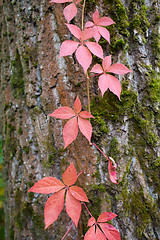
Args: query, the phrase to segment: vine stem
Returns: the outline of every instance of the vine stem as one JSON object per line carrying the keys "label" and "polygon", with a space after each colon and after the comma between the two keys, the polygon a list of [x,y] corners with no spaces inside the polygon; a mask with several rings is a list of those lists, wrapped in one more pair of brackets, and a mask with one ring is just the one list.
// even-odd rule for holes
{"label": "vine stem", "polygon": [[[91,112],[90,109],[90,99],[89,86],[89,77],[87,72],[86,76],[87,74],[86,78],[87,76],[87,91],[88,105],[88,112],[90,113]],[[89,120],[90,122],[90,119]]]}
{"label": "vine stem", "polygon": [[86,0],[84,0],[83,4],[82,13],[82,30],[83,32],[84,24],[84,12]]}
{"label": "vine stem", "polygon": [[85,207],[90,216],[93,217],[89,210],[84,202],[83,203],[83,204]]}
{"label": "vine stem", "polygon": [[72,227],[73,225],[73,221],[71,225],[65,234],[62,238],[61,240],[63,240],[68,233]]}

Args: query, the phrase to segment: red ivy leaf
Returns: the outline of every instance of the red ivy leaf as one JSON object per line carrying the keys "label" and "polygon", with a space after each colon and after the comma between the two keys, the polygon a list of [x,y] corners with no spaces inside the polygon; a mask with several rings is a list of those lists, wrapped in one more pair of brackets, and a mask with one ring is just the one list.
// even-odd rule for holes
{"label": "red ivy leaf", "polygon": [[88,69],[92,61],[92,56],[90,52],[87,48],[82,45],[83,46],[78,47],[78,48],[76,52],[76,57],[80,65],[81,65],[83,69],[85,74],[87,73],[87,69]]}
{"label": "red ivy leaf", "polygon": [[65,144],[64,148],[65,148],[77,138],[78,132],[78,125],[77,118],[75,117],[71,119],[65,124],[63,131],[63,136]]}
{"label": "red ivy leaf", "polygon": [[97,222],[106,222],[111,220],[117,216],[117,215],[111,212],[105,212],[103,213],[98,217]]}
{"label": "red ivy leaf", "polygon": [[92,116],[89,112],[85,111],[81,111],[83,112],[80,112],[79,116],[83,118],[94,118],[94,116]]}
{"label": "red ivy leaf", "polygon": [[82,107],[79,97],[77,95],[77,97],[74,103],[74,110],[77,115],[80,111],[81,111]]}
{"label": "red ivy leaf", "polygon": [[104,93],[107,91],[108,87],[110,91],[114,93],[114,94],[118,96],[119,100],[120,99],[121,87],[121,85],[118,79],[111,75],[107,74],[102,74],[99,78],[98,85],[101,91],[102,95],[103,98]]}
{"label": "red ivy leaf", "polygon": [[78,200],[73,197],[69,190],[68,189],[66,196],[66,211],[69,216],[75,224],[77,228],[78,225],[78,222],[80,217],[81,211],[81,204]]}
{"label": "red ivy leaf", "polygon": [[77,179],[77,175],[76,170],[72,162],[70,165],[63,174],[63,176],[62,176],[64,184],[59,180],[53,177],[46,177],[40,180],[36,183],[34,185],[28,192],[47,193],[55,193],[50,197],[49,197],[45,205],[44,213],[45,223],[45,229],[51,224],[55,221],[56,221],[63,208],[64,202],[64,197],[66,189],[67,189],[66,200],[66,211],[69,216],[75,224],[76,226],[77,227],[81,212],[81,202],[79,201],[88,202],[88,199],[83,189],[77,186],[73,186],[69,187],[71,185],[75,183]]}
{"label": "red ivy leaf", "polygon": [[67,107],[61,107],[57,109],[54,111],[54,112],[49,115],[49,116],[58,118],[63,119],[68,119],[76,115],[75,114],[75,113],[71,108]]}
{"label": "red ivy leaf", "polygon": [[94,217],[91,217],[88,222],[88,226],[91,226],[96,223],[96,221]]}
{"label": "red ivy leaf", "polygon": [[69,40],[65,40],[67,41],[62,42],[60,49],[60,51],[59,58],[65,56],[72,55],[75,51],[80,43],[75,41]]}
{"label": "red ivy leaf", "polygon": [[64,199],[65,189],[64,189],[60,191],[56,193],[55,193],[50,197],[48,199],[45,205],[44,213],[45,221],[45,229],[51,224],[55,221],[56,221],[63,208],[64,203]]}
{"label": "red ivy leaf", "polygon": [[123,75],[128,73],[131,72],[133,72],[124,65],[120,63],[115,63],[117,64],[114,64],[107,69],[107,72],[111,72],[115,74]]}
{"label": "red ivy leaf", "polygon": [[77,8],[75,4],[73,3],[69,5],[64,8],[63,12],[66,19],[68,23],[76,16],[77,12]]}
{"label": "red ivy leaf", "polygon": [[[71,108],[67,107],[61,107],[55,110],[54,112],[50,114],[51,117],[55,117],[63,119],[66,119],[71,118],[65,125],[63,131],[63,136],[65,144],[64,148],[65,148],[77,138],[78,132],[78,126],[83,135],[87,138],[89,142],[91,141],[92,131],[92,127],[91,123],[85,118],[94,118],[89,112],[85,111],[81,111],[82,107],[79,97],[77,95],[77,97],[74,103],[74,112]],[[84,47],[89,53],[90,53],[87,49],[87,48]],[[83,49],[83,46],[82,45],[79,49],[82,47]],[[78,117],[78,121],[77,119]]]}
{"label": "red ivy leaf", "polygon": [[117,180],[116,165],[114,165],[113,167],[112,162],[109,158],[108,168],[110,177],[110,179],[113,183],[118,184],[117,181]]}
{"label": "red ivy leaf", "polygon": [[[95,229],[95,225],[91,227],[90,227],[86,234],[85,235],[84,240],[96,240],[96,234]],[[97,238],[97,240],[98,240],[98,239]]]}
{"label": "red ivy leaf", "polygon": [[119,233],[117,229],[113,226],[107,223],[101,223],[99,224],[107,239],[112,240],[121,240],[120,234]]}
{"label": "red ivy leaf", "polygon": [[91,142],[92,131],[92,127],[91,123],[87,120],[80,117],[78,117],[78,125],[80,129],[80,130],[84,136],[88,139],[89,143]]}
{"label": "red ivy leaf", "polygon": [[44,177],[44,178],[40,180],[36,183],[33,185],[34,186],[27,191],[30,192],[34,192],[39,193],[48,194],[52,193],[57,192],[65,187],[65,186],[61,181],[56,178],[52,177]]}
{"label": "red ivy leaf", "polygon": [[[106,237],[105,236],[99,228],[98,226],[96,229],[96,238],[94,239],[101,240],[106,240]],[[110,240],[111,240],[111,239],[110,238]]]}
{"label": "red ivy leaf", "polygon": [[77,180],[77,175],[76,170],[73,164],[73,161],[63,174],[62,178],[64,183],[68,186],[73,185]]}
{"label": "red ivy leaf", "polygon": [[[91,226],[85,235],[84,240],[108,240],[121,240],[120,235],[117,229],[111,225],[103,222],[111,220],[118,215],[115,214],[110,212],[105,212],[100,215],[97,221],[97,223],[94,217],[91,217],[88,222],[88,226]],[[101,227],[102,231],[100,230]],[[103,223],[100,223],[101,222]],[[99,227],[100,225],[100,228]]]}
{"label": "red ivy leaf", "polygon": [[85,193],[82,188],[81,188],[77,186],[73,186],[69,188],[70,192],[74,198],[75,198],[80,201],[87,202],[89,202],[87,197]]}

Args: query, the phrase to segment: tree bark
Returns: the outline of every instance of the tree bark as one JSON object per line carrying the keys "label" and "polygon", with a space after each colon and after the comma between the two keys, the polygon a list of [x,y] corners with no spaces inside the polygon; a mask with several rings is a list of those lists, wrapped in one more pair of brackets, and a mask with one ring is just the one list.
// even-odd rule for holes
{"label": "tree bark", "polygon": [[[121,239],[145,239],[160,239],[160,231],[159,227],[160,217],[159,206],[160,200],[159,196],[160,182],[159,176],[160,164],[160,146],[159,142],[160,130],[160,114],[159,109],[160,101],[159,56],[160,52],[158,35],[159,19],[159,9],[158,0],[151,1],[143,0],[113,0],[87,1],[85,12],[85,21],[89,20],[97,6],[101,16],[106,15],[112,18],[116,24],[108,27],[111,34],[111,43],[110,47],[102,38],[100,42],[106,55],[112,54],[112,63],[121,62],[133,70],[133,74],[128,74],[119,78],[122,86],[121,101],[108,90],[102,99],[98,86],[96,77],[90,80],[91,112],[96,118],[92,120],[93,130],[92,142],[96,143],[105,153],[115,159],[118,166],[118,176],[119,186],[109,182],[108,163],[94,146],[90,146],[85,138],[80,133],[76,140],[64,150],[64,146],[62,132],[65,122],[57,119],[51,119],[48,115],[60,106],[68,106],[72,108],[76,95],[80,97],[84,110],[87,110],[87,102],[86,79],[81,67],[73,56],[58,58],[61,43],[67,39],[71,39],[63,14],[64,4],[50,4],[45,0],[11,1],[3,0],[0,4],[1,17],[0,42],[1,61],[0,62],[1,100],[3,135],[4,177],[6,183],[5,204],[6,239],[14,239],[18,240],[29,239],[61,239],[64,234],[72,223],[64,210],[56,222],[44,231],[44,205],[48,196],[41,194],[27,193],[28,189],[36,182],[45,176],[53,176],[61,179],[62,174],[72,161],[75,165],[78,173],[84,171],[79,180],[79,185],[84,187],[90,202],[87,206],[95,217],[106,211],[112,211],[118,215],[112,224],[120,231]],[[80,239],[85,232],[81,229],[89,217],[84,208],[78,230],[74,226],[65,239]],[[78,14],[71,22],[81,27],[81,7],[78,7]]]}

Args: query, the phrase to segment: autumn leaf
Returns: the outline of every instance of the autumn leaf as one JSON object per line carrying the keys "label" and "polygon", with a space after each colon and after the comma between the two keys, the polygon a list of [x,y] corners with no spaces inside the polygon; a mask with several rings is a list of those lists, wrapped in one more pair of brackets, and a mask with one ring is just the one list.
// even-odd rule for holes
{"label": "autumn leaf", "polygon": [[69,40],[67,40],[63,42],[60,48],[60,52],[59,57],[61,57],[71,55],[75,52],[75,53],[77,60],[82,67],[84,71],[85,75],[87,71],[92,61],[92,54],[93,54],[102,59],[103,59],[103,50],[101,46],[98,43],[94,42],[89,42],[85,40],[87,40],[95,35],[95,29],[92,28],[86,29],[83,31],[78,27],[72,24],[66,24],[66,25],[70,31],[79,41],[80,42]]}
{"label": "autumn leaf", "polygon": [[107,17],[105,17],[99,18],[99,14],[97,9],[96,11],[93,15],[92,17],[93,21],[94,22],[90,21],[89,21],[85,24],[85,28],[89,28],[93,27],[95,29],[95,33],[94,37],[97,43],[98,43],[99,40],[102,35],[110,44],[110,35],[109,31],[105,28],[102,26],[108,26],[112,24],[116,24],[115,23],[111,18]]}
{"label": "autumn leaf", "polygon": [[49,197],[45,205],[44,213],[45,223],[45,229],[54,222],[56,221],[59,215],[63,209],[65,192],[67,191],[66,195],[66,199],[65,203],[66,207],[66,211],[69,216],[77,227],[81,212],[81,202],[88,202],[88,199],[83,189],[77,186],[70,186],[73,185],[77,180],[77,175],[76,170],[72,162],[70,165],[63,174],[62,178],[63,182],[56,178],[52,177],[45,177],[34,184],[34,186],[27,191],[29,192],[33,192],[47,194],[54,193],[53,195]]}
{"label": "autumn leaf", "polygon": [[[108,161],[109,159],[108,167],[110,179],[113,183],[118,184],[117,179],[117,175],[116,170],[117,166],[115,162],[110,156],[109,158]],[[112,159],[112,161],[110,160]],[[113,166],[112,164],[113,162]]]}
{"label": "autumn leaf", "polygon": [[77,9],[76,5],[80,2],[82,1],[80,0],[75,1],[73,0],[52,0],[48,3],[65,3],[69,2],[72,4],[70,4],[64,8],[63,12],[66,19],[68,23],[75,17],[77,13]]}
{"label": "autumn leaf", "polygon": [[107,90],[109,87],[109,90],[115,94],[119,99],[120,100],[121,89],[121,85],[119,80],[115,77],[110,74],[111,73],[117,74],[121,75],[126,74],[132,71],[122,64],[120,63],[113,64],[111,67],[111,55],[109,56],[107,56],[103,59],[102,66],[99,64],[95,64],[91,70],[91,72],[98,73],[96,74],[100,75],[98,82],[98,85],[101,91],[103,97],[104,94]]}
{"label": "autumn leaf", "polygon": [[61,107],[57,109],[52,113],[49,116],[58,118],[63,119],[70,119],[65,125],[63,129],[63,136],[65,144],[64,148],[65,148],[70,144],[77,138],[78,132],[78,127],[83,135],[88,139],[89,143],[91,142],[92,131],[92,127],[91,123],[86,119],[89,118],[94,118],[89,112],[85,111],[81,111],[82,107],[81,103],[78,96],[77,97],[74,104],[74,112],[71,108],[67,107]]}
{"label": "autumn leaf", "polygon": [[107,221],[111,220],[117,216],[117,215],[111,212],[104,212],[98,217],[97,222],[93,216],[89,219],[88,223],[89,229],[86,233],[84,239],[85,240],[107,240],[105,239],[112,240],[121,240],[120,235],[118,231],[115,227],[110,224],[106,223]]}
{"label": "autumn leaf", "polygon": [[[102,150],[94,143],[92,143],[103,155],[107,160],[108,158],[109,164],[108,162],[108,167],[110,179],[113,183],[118,184],[119,184],[117,181],[117,175],[116,171],[117,165],[114,159],[111,157],[106,156]],[[112,164],[113,162],[113,166]]]}

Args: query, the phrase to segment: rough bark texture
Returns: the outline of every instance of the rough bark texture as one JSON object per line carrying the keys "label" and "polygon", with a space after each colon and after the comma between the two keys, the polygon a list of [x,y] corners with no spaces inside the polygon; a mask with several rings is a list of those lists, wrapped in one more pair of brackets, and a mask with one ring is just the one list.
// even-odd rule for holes
{"label": "rough bark texture", "polygon": [[[134,73],[119,78],[122,85],[121,101],[109,91],[101,98],[97,83],[97,78],[92,79],[90,85],[92,114],[96,117],[92,122],[94,132],[92,141],[102,148],[106,154],[112,156],[118,164],[118,173],[119,185],[112,184],[109,179],[106,159],[93,147],[88,146],[87,141],[80,133],[77,140],[64,151],[63,146],[62,128],[65,121],[49,118],[48,114],[54,111],[59,106],[72,106],[78,93],[83,105],[83,109],[87,109],[86,79],[81,68],[73,56],[58,59],[59,51],[62,41],[72,38],[64,24],[63,10],[64,4],[50,4],[45,0],[2,0],[0,6],[1,15],[0,26],[0,50],[1,54],[0,71],[2,109],[3,123],[3,139],[4,173],[6,184],[6,201],[5,205],[6,235],[6,240],[13,239],[19,240],[28,239],[60,239],[71,224],[70,220],[63,211],[56,223],[44,231],[43,209],[48,196],[40,194],[27,193],[28,189],[38,180],[45,176],[53,176],[61,179],[63,170],[73,161],[78,172],[85,170],[87,175],[83,175],[78,182],[84,186],[90,201],[88,205],[92,213],[96,218],[101,212],[112,211],[119,216],[112,222],[120,232],[122,239],[139,239],[143,240],[160,239],[160,228],[159,196],[160,182],[159,176],[160,164],[160,147],[159,143],[160,129],[160,115],[159,110],[160,98],[160,80],[158,76],[160,50],[158,36],[159,17],[158,0],[93,0],[87,1],[85,21],[89,19],[97,6],[101,15],[109,15],[117,24],[109,27],[111,34],[111,47],[102,38],[101,42],[106,54],[113,54],[113,62],[125,63]],[[74,227],[65,239],[82,239],[77,236],[82,234],[81,228],[89,217],[85,211],[78,232]],[[80,26],[81,16],[81,10],[72,22]],[[86,165],[89,159],[88,170]]]}

